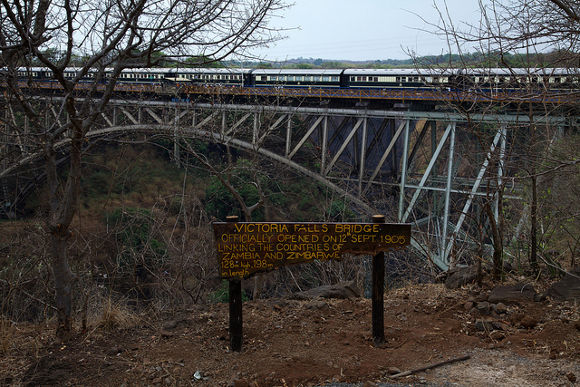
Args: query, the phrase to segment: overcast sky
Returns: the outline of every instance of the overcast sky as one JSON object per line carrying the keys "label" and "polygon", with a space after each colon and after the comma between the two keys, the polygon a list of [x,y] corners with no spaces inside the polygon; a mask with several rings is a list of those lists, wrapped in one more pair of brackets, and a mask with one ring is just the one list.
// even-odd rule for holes
{"label": "overcast sky", "polygon": [[[405,49],[415,50],[419,55],[439,54],[445,50],[445,43],[438,37],[419,30],[428,28],[418,15],[430,21],[437,22],[438,16],[432,0],[293,0],[295,4],[284,12],[281,18],[277,18],[272,21],[272,26],[298,29],[286,31],[287,38],[268,48],[258,52],[259,56],[271,60],[282,60],[301,57],[310,58],[357,60],[408,59]],[[476,23],[479,19],[478,0],[447,0],[446,3],[455,23],[467,22]],[[443,4],[443,0],[435,0],[437,4]]]}

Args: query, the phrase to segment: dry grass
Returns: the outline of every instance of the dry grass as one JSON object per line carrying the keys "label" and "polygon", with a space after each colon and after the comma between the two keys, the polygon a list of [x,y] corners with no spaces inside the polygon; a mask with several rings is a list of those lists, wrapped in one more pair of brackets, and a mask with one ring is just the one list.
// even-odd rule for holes
{"label": "dry grass", "polygon": [[97,326],[107,330],[126,329],[135,327],[140,320],[139,316],[129,309],[121,302],[112,300],[112,297],[107,297],[103,304],[102,313],[97,323]]}
{"label": "dry grass", "polygon": [[5,319],[0,317],[0,354],[4,355],[8,353],[12,347],[13,339],[14,329],[11,322]]}

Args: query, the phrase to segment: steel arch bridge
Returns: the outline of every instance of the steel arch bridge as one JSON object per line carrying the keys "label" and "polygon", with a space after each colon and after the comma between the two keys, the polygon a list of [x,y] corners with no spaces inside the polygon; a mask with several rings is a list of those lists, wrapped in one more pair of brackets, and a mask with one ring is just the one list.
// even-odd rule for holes
{"label": "steel arch bridge", "polygon": [[[241,104],[216,104],[181,102],[112,100],[106,111],[100,113],[100,125],[87,134],[87,139],[142,133],[168,136],[174,140],[174,151],[178,159],[180,138],[192,138],[227,145],[249,152],[253,152],[287,166],[331,189],[350,201],[361,215],[368,216],[377,213],[385,213],[390,221],[414,223],[413,246],[429,260],[444,270],[457,261],[454,251],[476,242],[470,215],[479,197],[494,201],[497,217],[498,204],[493,192],[509,175],[504,166],[511,128],[532,123],[557,127],[571,125],[569,120],[560,117],[542,116],[535,117],[504,114],[477,114],[466,117],[455,113],[357,109],[341,109]],[[34,150],[25,140],[28,123],[25,117],[22,130],[2,145],[2,163],[0,169],[2,209],[7,210],[14,202],[14,194],[7,187],[8,178],[42,157],[42,153]],[[46,120],[61,124],[68,118],[58,112],[58,97],[47,101]],[[477,155],[468,158],[471,147],[464,146],[475,138],[479,145]],[[4,122],[8,122],[16,116],[10,105],[4,105]],[[55,146],[64,149],[70,141],[63,132],[63,139]],[[503,198],[518,199],[517,187],[513,187],[513,193]]]}

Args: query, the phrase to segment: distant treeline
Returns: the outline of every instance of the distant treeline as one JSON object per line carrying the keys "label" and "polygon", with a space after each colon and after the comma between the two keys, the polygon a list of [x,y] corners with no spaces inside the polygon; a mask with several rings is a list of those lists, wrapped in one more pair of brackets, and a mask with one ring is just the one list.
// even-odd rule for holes
{"label": "distant treeline", "polygon": [[[392,68],[434,67],[449,68],[483,67],[487,68],[504,67],[560,67],[573,68],[580,67],[580,64],[566,58],[578,58],[577,54],[565,51],[556,51],[547,53],[527,54],[515,54],[494,52],[490,53],[481,53],[449,54],[422,56],[408,59],[392,59],[368,61],[329,60],[318,58],[297,58],[280,62],[264,61],[217,61],[209,57],[203,56],[190,57],[185,59],[181,58],[170,58],[162,53],[156,53],[151,56],[149,64],[137,61],[130,63],[128,67],[207,67],[212,68],[229,67],[252,68],[283,68],[306,69],[357,68],[375,68],[379,69]],[[68,66],[82,66],[87,60],[81,56],[73,56]],[[53,49],[47,49],[44,54],[48,57],[54,59],[59,57],[59,53]],[[42,63],[22,63],[21,66],[42,66]]]}
{"label": "distant treeline", "polygon": [[285,68],[308,69],[343,68],[375,68],[380,69],[388,68],[439,67],[447,68],[484,67],[488,68],[503,67],[580,67],[580,64],[566,59],[573,57],[572,53],[561,51],[533,54],[487,53],[476,53],[431,55],[405,59],[392,59],[368,61],[324,60],[325,59],[302,58],[292,59],[281,62],[244,62],[234,61],[224,62],[225,66],[252,68]]}

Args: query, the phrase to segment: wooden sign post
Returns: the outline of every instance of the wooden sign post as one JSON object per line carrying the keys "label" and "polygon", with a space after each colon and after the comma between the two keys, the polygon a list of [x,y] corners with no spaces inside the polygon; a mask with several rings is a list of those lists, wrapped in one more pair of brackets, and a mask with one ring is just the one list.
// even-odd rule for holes
{"label": "wooden sign post", "polygon": [[[376,345],[381,345],[384,341],[384,287],[385,267],[384,252],[380,251],[372,258],[372,331],[374,343]],[[374,215],[372,219],[374,224],[384,223],[385,219],[384,215]]]}
{"label": "wooden sign post", "polygon": [[270,271],[282,266],[320,260],[340,259],[344,253],[373,255],[373,337],[377,345],[384,341],[384,309],[383,304],[384,282],[384,251],[403,248],[410,244],[411,234],[411,224],[398,224],[384,223],[384,215],[375,215],[372,223],[285,223],[263,222],[237,222],[237,217],[228,217],[228,222],[213,223],[220,276],[229,280],[230,310],[230,344],[233,351],[240,351],[242,344],[242,319],[241,280],[260,272]]}
{"label": "wooden sign post", "polygon": [[[242,298],[241,278],[229,278],[229,321],[230,343],[230,348],[234,351],[241,351],[243,339]],[[237,216],[228,216],[227,221],[231,223],[235,223],[239,220]]]}

